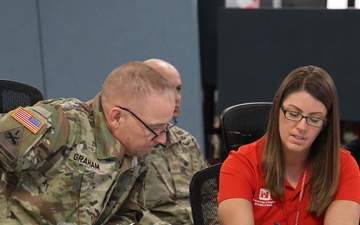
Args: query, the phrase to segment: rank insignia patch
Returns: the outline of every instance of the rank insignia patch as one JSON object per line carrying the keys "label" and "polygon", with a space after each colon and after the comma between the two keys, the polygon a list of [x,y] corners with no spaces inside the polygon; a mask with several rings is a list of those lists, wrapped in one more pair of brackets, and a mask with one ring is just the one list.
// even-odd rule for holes
{"label": "rank insignia patch", "polygon": [[0,153],[7,157],[10,161],[14,161],[18,156],[18,155],[20,148],[20,144],[23,134],[24,127],[20,126],[19,127],[9,130],[4,131],[0,133]]}
{"label": "rank insignia patch", "polygon": [[11,115],[12,117],[24,126],[33,133],[35,134],[41,129],[44,124],[44,122],[42,121],[30,112],[25,109],[21,107],[18,107]]}

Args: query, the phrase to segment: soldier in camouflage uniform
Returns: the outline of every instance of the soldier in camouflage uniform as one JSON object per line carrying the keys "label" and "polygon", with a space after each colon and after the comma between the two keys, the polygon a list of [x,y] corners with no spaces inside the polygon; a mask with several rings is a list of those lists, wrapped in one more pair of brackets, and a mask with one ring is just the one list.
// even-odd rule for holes
{"label": "soldier in camouflage uniform", "polygon": [[[147,176],[145,188],[145,196],[147,209],[144,214],[143,218],[139,223],[143,225],[184,225],[188,225],[193,224],[192,219],[192,215],[190,203],[189,188],[190,181],[195,172],[208,167],[208,163],[202,153],[198,143],[192,135],[179,127],[176,126],[167,132],[167,139],[166,143],[157,145],[146,158],[146,161],[149,165],[149,172]],[[144,62],[151,66],[165,76],[173,85],[177,89],[176,106],[175,104],[174,118],[177,118],[180,110],[181,98],[181,90],[182,84],[179,72],[174,66],[162,60],[156,59],[151,59]]]}
{"label": "soldier in camouflage uniform", "polygon": [[141,219],[144,206],[143,186],[147,170],[143,157],[157,144],[166,142],[166,135],[160,135],[168,130],[168,123],[172,118],[175,105],[175,91],[170,82],[153,69],[141,62],[131,62],[113,70],[105,81],[101,92],[90,102],[81,102],[76,99],[64,99],[44,100],[31,107],[19,108],[6,114],[0,114],[0,174],[3,178],[0,200],[0,224],[56,224],[60,225],[127,224],[137,223]]}

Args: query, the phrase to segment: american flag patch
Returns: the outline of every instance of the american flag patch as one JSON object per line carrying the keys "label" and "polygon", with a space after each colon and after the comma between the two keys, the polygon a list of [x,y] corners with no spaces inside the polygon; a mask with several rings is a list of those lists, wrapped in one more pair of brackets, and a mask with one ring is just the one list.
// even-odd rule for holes
{"label": "american flag patch", "polygon": [[21,107],[18,107],[11,115],[12,117],[24,126],[33,133],[35,134],[41,129],[44,124],[44,122],[39,119],[34,115],[32,113]]}

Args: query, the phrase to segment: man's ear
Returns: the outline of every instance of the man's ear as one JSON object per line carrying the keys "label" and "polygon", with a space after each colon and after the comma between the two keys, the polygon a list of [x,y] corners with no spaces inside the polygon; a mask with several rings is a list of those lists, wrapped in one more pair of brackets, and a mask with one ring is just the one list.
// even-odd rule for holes
{"label": "man's ear", "polygon": [[111,127],[114,128],[118,128],[120,121],[121,114],[123,113],[121,109],[117,107],[113,107],[110,111],[109,120],[108,122]]}

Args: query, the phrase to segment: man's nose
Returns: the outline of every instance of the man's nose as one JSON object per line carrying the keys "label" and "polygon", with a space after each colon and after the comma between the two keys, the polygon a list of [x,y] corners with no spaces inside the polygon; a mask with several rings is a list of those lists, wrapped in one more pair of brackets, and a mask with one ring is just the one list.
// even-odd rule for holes
{"label": "man's nose", "polygon": [[159,143],[165,145],[166,141],[166,133],[163,134],[157,137],[154,141],[154,142]]}

